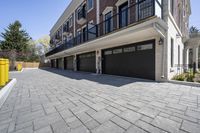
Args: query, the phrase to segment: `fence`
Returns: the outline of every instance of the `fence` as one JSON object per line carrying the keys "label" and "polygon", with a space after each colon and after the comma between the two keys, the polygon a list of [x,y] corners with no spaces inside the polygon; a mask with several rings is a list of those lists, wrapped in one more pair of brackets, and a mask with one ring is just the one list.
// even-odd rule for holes
{"label": "fence", "polygon": [[8,58],[10,62],[10,70],[16,70],[16,68],[18,64],[22,64],[22,67],[25,68],[33,68],[46,67],[50,66],[49,63],[41,63],[39,62],[39,58],[36,58],[38,57],[32,55],[31,53],[25,52],[18,52],[14,50],[2,50],[4,51],[0,51],[0,58]]}

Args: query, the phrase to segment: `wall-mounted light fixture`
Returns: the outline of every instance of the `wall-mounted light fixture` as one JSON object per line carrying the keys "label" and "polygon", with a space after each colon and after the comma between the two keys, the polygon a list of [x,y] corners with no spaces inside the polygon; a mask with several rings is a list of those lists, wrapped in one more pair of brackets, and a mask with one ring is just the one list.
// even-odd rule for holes
{"label": "wall-mounted light fixture", "polygon": [[160,38],[159,43],[159,45],[163,45],[164,43],[164,39],[162,38]]}
{"label": "wall-mounted light fixture", "polygon": [[176,37],[179,38],[182,36],[180,34],[176,34]]}

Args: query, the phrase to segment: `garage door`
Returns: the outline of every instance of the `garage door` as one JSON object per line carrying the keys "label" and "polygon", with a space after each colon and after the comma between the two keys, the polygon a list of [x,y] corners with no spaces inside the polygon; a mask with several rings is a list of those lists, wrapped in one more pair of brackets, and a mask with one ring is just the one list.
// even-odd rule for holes
{"label": "garage door", "polygon": [[64,59],[60,58],[58,59],[57,60],[57,68],[59,69],[63,69],[63,60]]}
{"label": "garage door", "polygon": [[96,70],[96,66],[95,68],[96,61],[95,52],[92,52],[83,54],[77,56],[77,67],[78,71],[93,72],[97,71]]}
{"label": "garage door", "polygon": [[152,41],[147,41],[139,43],[128,45],[122,47],[118,47],[109,49],[103,50],[102,55],[103,53],[103,60],[102,65],[103,69],[103,73],[108,74],[124,76],[136,77],[150,79],[155,80],[155,40],[150,40]]}
{"label": "garage door", "polygon": [[64,60],[64,69],[67,70],[73,70],[73,58],[74,60],[73,56],[68,56],[70,57],[65,57]]}
{"label": "garage door", "polygon": [[51,66],[52,68],[56,68],[56,61],[57,60],[53,59],[51,61]]}

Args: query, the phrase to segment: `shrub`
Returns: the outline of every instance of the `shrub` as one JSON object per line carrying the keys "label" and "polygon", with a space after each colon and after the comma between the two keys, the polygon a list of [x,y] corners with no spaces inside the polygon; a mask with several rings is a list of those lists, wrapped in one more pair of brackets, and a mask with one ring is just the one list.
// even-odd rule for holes
{"label": "shrub", "polygon": [[186,80],[189,82],[194,82],[194,80],[195,76],[192,74],[187,74],[186,76]]}
{"label": "shrub", "polygon": [[185,75],[183,74],[179,74],[181,75],[176,75],[173,79],[173,80],[184,81],[185,79]]}

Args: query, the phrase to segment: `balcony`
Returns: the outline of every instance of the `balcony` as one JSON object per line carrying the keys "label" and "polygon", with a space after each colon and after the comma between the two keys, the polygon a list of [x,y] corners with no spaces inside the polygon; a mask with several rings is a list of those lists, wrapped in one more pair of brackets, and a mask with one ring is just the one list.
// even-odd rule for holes
{"label": "balcony", "polygon": [[81,25],[85,23],[86,23],[87,19],[86,21],[86,14],[87,10],[86,12],[86,6],[85,5],[81,7],[78,11],[78,17],[77,15],[78,19],[77,17],[77,23]]}
{"label": "balcony", "polygon": [[[157,17],[162,19],[162,7],[159,1],[161,0],[144,0],[134,4],[118,13],[113,15],[113,16],[106,20],[96,25],[87,24],[86,29],[86,30],[69,41],[64,43],[58,47],[48,52],[46,55],[48,57],[71,48],[84,44],[87,42],[95,40],[103,37],[108,36],[128,28],[133,27],[137,24],[140,24],[149,21],[149,19]],[[123,24],[119,24],[121,21],[118,19],[120,18],[124,19],[121,14],[125,14],[124,12],[128,13],[126,21],[122,21]],[[110,26],[107,25],[110,24]]]}

